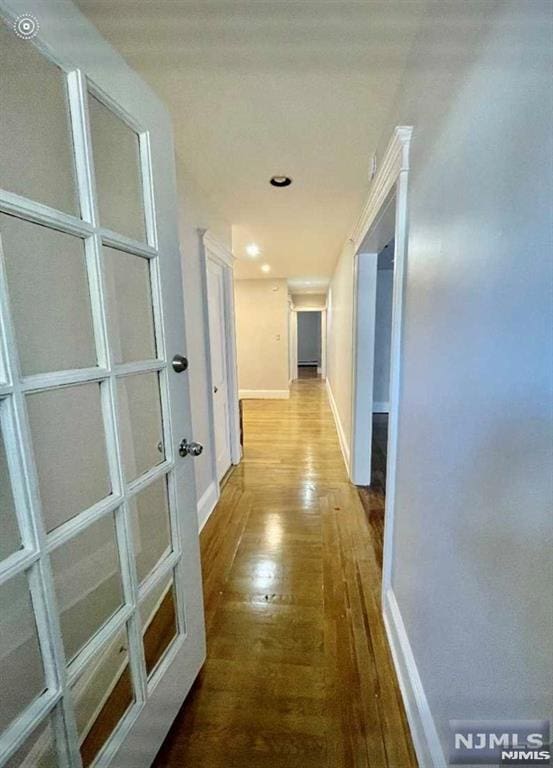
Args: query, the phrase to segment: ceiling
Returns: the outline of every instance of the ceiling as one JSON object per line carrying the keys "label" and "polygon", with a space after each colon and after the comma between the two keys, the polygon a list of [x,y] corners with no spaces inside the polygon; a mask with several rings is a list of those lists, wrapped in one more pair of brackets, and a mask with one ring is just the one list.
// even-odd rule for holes
{"label": "ceiling", "polygon": [[[321,287],[331,275],[339,252],[361,209],[367,191],[370,159],[387,119],[406,59],[426,4],[423,0],[387,0],[383,2],[339,0],[230,0],[214,2],[207,0],[77,0],[77,4],[111,43],[162,98],[172,112],[178,158],[232,228],[237,277],[293,277],[298,287]],[[294,184],[281,190],[269,186],[269,178],[277,173],[291,176]],[[245,255],[246,244],[257,242],[262,252],[255,260]],[[260,264],[269,264],[270,272],[262,274]]]}

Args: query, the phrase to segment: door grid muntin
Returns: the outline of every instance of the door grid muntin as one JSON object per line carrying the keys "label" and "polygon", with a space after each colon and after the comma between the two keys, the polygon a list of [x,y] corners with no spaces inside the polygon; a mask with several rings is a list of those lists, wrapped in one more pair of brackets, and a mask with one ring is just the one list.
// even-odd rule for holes
{"label": "door grid muntin", "polygon": [[[0,238],[0,329],[2,336],[0,379],[1,420],[17,516],[23,547],[0,563],[0,585],[19,573],[27,573],[44,668],[47,689],[0,736],[0,765],[4,764],[51,715],[60,766],[81,766],[81,758],[70,688],[91,660],[127,625],[129,644],[128,660],[136,699],[92,764],[108,764],[185,637],[185,614],[181,570],[181,551],[170,415],[167,358],[163,329],[164,325],[149,134],[80,71],[66,68],[36,41],[38,49],[65,72],[81,219],[0,188],[0,211],[84,239],[97,359],[97,367],[21,377],[8,298]],[[25,399],[28,393],[98,381],[100,385],[104,432],[112,494],[78,514],[47,535],[42,520],[37,476]],[[49,553],[107,514],[114,514],[125,604],[94,634],[68,666],[65,658]],[[146,235],[147,243],[137,242],[102,227],[99,221],[87,104],[89,91],[138,134]],[[157,359],[114,365],[109,335],[102,250],[105,245],[148,260]],[[128,484],[124,483],[120,440],[116,380],[120,376],[157,371],[159,378],[165,460]],[[137,582],[128,500],[152,482],[166,475],[172,549],[139,586]],[[138,604],[158,583],[172,573],[176,596],[177,638],[157,666],[151,679],[147,680]]]}

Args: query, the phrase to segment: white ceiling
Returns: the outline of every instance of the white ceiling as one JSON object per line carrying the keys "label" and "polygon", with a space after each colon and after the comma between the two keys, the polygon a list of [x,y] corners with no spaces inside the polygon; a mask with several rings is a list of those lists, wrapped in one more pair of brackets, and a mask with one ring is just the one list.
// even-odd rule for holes
{"label": "white ceiling", "polygon": [[[77,0],[77,4],[142,77],[156,90],[172,112],[178,157],[227,221],[233,225],[233,248],[237,259],[237,277],[263,277],[259,266],[265,262],[272,268],[267,276],[310,280],[329,278],[340,250],[360,210],[368,188],[368,171],[371,155],[383,130],[414,34],[422,16],[425,0],[387,0],[383,2],[339,0],[235,0],[186,2],[182,0]],[[267,183],[273,174],[287,174],[295,180],[291,187],[277,190]],[[245,244],[256,242],[263,252],[255,261],[244,255]]]}

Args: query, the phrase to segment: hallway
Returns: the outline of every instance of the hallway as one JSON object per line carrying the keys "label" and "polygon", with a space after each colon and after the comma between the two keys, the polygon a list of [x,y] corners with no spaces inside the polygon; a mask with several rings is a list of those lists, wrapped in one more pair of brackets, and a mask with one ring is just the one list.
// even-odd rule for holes
{"label": "hallway", "polygon": [[226,484],[219,503],[201,534],[201,542],[208,649],[207,660],[155,762],[156,768],[322,768],[354,768],[409,768],[416,763],[382,623],[380,604],[380,572],[377,557],[381,544],[374,541],[355,487],[349,485],[324,385],[320,379],[303,379],[293,383],[289,400],[244,400],[245,457]]}

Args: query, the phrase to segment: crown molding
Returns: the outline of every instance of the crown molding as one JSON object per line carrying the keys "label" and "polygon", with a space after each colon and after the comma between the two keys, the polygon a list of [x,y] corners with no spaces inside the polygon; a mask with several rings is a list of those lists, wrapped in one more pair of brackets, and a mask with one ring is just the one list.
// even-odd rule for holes
{"label": "crown molding", "polygon": [[359,218],[349,238],[349,242],[353,244],[355,253],[359,250],[367,233],[381,209],[383,204],[401,172],[409,170],[409,151],[413,128],[409,126],[396,126],[384,155],[382,163],[371,185],[367,199]]}
{"label": "crown molding", "polygon": [[210,256],[214,257],[224,264],[232,269],[234,268],[235,257],[230,249],[223,244],[219,239],[208,230],[202,229],[198,230],[204,246],[205,250],[209,252]]}

